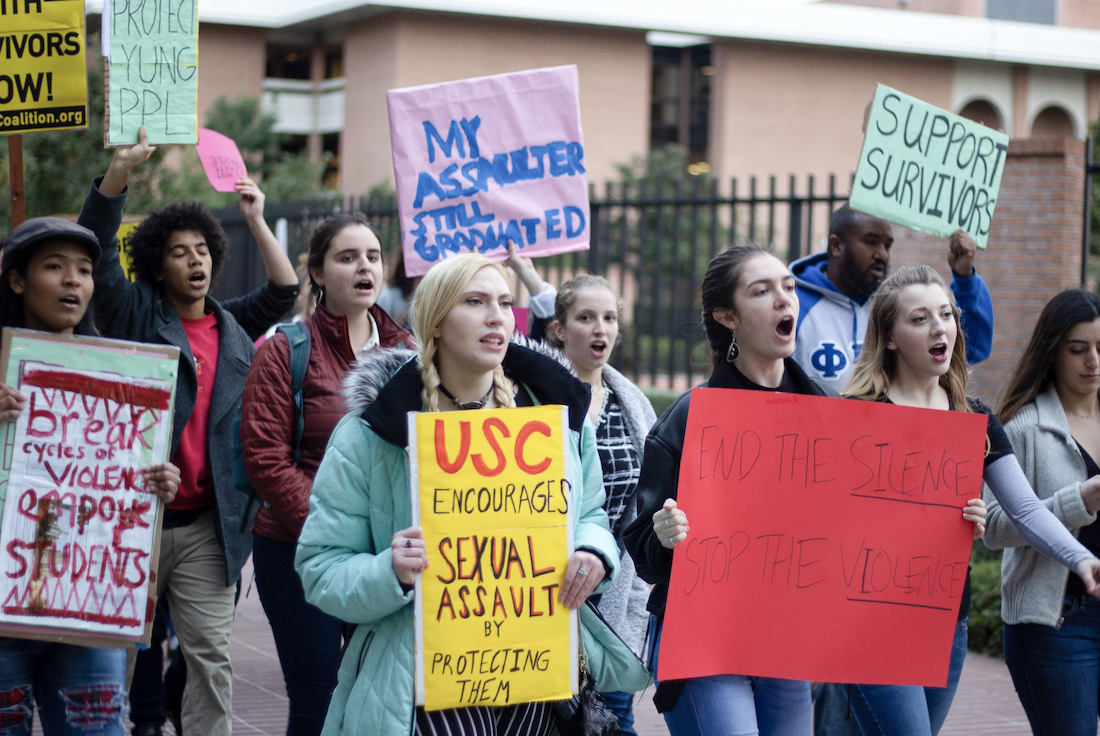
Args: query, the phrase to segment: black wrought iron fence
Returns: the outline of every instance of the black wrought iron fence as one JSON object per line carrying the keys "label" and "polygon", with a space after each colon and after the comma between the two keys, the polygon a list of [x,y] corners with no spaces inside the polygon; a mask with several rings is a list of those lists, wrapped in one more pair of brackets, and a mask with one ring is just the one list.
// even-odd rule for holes
{"label": "black wrought iron fence", "polygon": [[[1095,138],[1086,138],[1085,153],[1083,222],[1082,227],[1082,259],[1081,280],[1083,288],[1091,288],[1096,285],[1091,283],[1100,267],[1100,203],[1100,151],[1100,142]],[[1100,135],[1100,126],[1095,129]]]}
{"label": "black wrought iron fence", "polygon": [[[537,260],[537,265],[550,283],[559,283],[579,272],[597,273],[608,278],[627,304],[619,347],[612,362],[628,376],[644,386],[683,389],[695,384],[709,372],[707,351],[699,314],[698,291],[709,260],[726,247],[752,241],[772,248],[781,256],[793,260],[822,248],[826,238],[829,214],[848,197],[838,193],[834,175],[819,192],[813,175],[806,178],[801,188],[792,175],[781,192],[777,177],[729,182],[728,190],[715,180],[697,177],[687,181],[645,181],[606,184],[602,191],[593,190],[590,199],[591,249]],[[286,230],[288,253],[293,261],[308,248],[309,233],[325,217],[355,208],[366,213],[381,235],[384,248],[391,252],[398,247],[400,232],[395,199],[390,195],[348,200],[330,199],[268,204],[267,220]],[[264,280],[264,268],[238,209],[226,209],[217,213],[234,243],[233,258],[227,265],[215,292],[218,297],[244,293]]]}

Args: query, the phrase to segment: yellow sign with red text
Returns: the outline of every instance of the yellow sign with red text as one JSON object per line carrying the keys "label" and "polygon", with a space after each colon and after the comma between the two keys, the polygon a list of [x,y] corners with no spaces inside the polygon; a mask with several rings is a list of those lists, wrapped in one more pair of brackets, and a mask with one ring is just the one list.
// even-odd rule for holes
{"label": "yellow sign with red text", "polygon": [[416,582],[417,701],[429,710],[479,705],[490,706],[567,699],[576,689],[576,615],[557,601],[572,548],[572,494],[567,443],[571,441],[565,408],[560,406],[409,414],[409,427],[414,518],[424,531],[430,565]]}

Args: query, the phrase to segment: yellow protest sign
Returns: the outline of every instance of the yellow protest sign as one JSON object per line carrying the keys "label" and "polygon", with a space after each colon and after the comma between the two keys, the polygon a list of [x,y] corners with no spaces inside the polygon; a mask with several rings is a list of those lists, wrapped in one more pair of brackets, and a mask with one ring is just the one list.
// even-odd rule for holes
{"label": "yellow protest sign", "polygon": [[141,223],[141,220],[130,222],[125,222],[121,224],[117,232],[117,236],[119,244],[119,249],[120,261],[127,279],[132,282],[135,280],[132,271],[132,265],[127,248],[130,237]]}
{"label": "yellow protest sign", "polygon": [[0,77],[0,135],[35,131],[80,128],[87,128],[87,87],[85,53],[85,16],[83,0],[0,0],[0,57],[5,61]]}
{"label": "yellow protest sign", "polygon": [[528,408],[409,414],[413,508],[427,541],[429,568],[417,578],[415,607],[417,638],[417,698],[429,710],[476,705],[502,706],[516,703],[567,699],[576,688],[576,615],[557,601],[572,548],[572,499],[567,443],[571,441],[564,406],[545,406]]}

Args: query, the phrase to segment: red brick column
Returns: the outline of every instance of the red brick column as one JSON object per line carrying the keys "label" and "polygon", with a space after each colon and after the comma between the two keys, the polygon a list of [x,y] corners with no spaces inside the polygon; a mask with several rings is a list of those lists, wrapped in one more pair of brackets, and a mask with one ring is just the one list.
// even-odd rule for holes
{"label": "red brick column", "polygon": [[[1011,142],[987,250],[978,254],[977,267],[992,296],[995,312],[995,335],[991,358],[973,369],[970,392],[995,407],[1008,376],[1027,343],[1036,320],[1044,305],[1060,291],[1080,285],[1083,202],[1084,142],[1071,139],[1020,139]],[[947,240],[896,226],[892,267],[925,263],[936,267],[945,278],[950,278]]]}

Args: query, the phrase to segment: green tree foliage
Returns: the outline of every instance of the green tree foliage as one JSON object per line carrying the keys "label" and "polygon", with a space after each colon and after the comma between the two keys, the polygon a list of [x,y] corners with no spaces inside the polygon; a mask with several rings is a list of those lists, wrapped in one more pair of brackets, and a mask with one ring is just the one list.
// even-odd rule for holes
{"label": "green tree foliage", "polygon": [[999,553],[994,557],[978,552],[986,548],[979,542],[975,542],[974,553],[971,563],[971,606],[968,618],[969,638],[968,646],[971,650],[998,657],[1003,657],[1003,621],[1001,617],[1001,566]]}
{"label": "green tree foliage", "polygon": [[258,100],[253,98],[240,98],[232,101],[223,96],[216,99],[207,114],[205,127],[219,132],[233,139],[237,144],[251,170],[266,177],[283,157],[281,147],[284,137],[273,130],[278,118],[270,113],[263,113]]}
{"label": "green tree foliage", "polygon": [[[620,365],[630,372],[664,374],[680,369],[682,355],[691,355],[699,373],[705,372],[707,352],[697,310],[698,290],[711,256],[729,245],[729,205],[717,205],[718,182],[706,176],[689,174],[687,152],[679,146],[668,146],[619,166],[619,180],[597,196],[601,203],[596,244],[602,271],[610,264],[620,264],[637,280],[631,330],[638,340],[624,339],[619,358]],[[627,291],[627,283],[614,285]]]}
{"label": "green tree foliage", "polygon": [[[89,54],[88,78],[89,128],[81,130],[30,133],[22,135],[24,160],[25,206],[27,217],[58,214],[74,214],[78,212],[93,177],[106,171],[112,154],[103,148],[103,126],[104,92],[102,59],[97,52]],[[11,227],[11,207],[7,135],[0,138],[0,167],[3,179],[3,204],[0,210],[0,232],[8,232]],[[99,45],[89,40],[89,48]]]}

